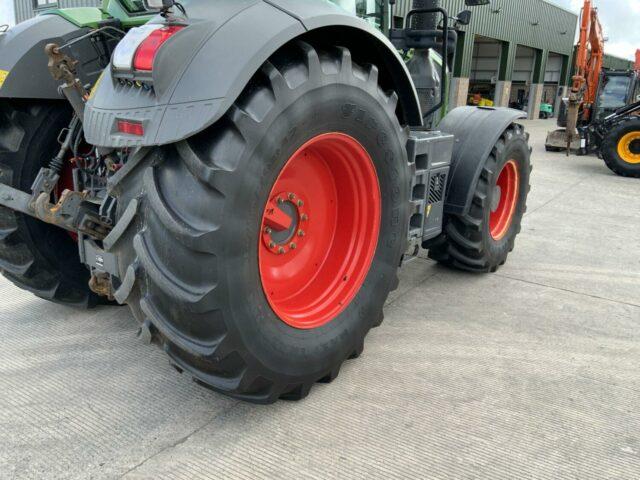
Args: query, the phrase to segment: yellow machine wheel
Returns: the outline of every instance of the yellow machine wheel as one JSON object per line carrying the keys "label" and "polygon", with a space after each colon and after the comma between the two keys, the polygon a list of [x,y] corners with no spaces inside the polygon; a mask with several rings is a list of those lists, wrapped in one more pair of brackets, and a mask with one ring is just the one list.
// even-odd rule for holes
{"label": "yellow machine wheel", "polygon": [[609,168],[615,173],[622,176],[640,178],[640,117],[633,116],[614,125],[603,140],[600,151],[602,157]]}
{"label": "yellow machine wheel", "polygon": [[640,131],[633,131],[624,135],[618,142],[618,154],[623,161],[632,164],[640,164]]}

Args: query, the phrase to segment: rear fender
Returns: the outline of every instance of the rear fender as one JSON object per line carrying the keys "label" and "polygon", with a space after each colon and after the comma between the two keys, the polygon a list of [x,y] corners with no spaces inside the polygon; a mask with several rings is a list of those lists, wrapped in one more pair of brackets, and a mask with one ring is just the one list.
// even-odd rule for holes
{"label": "rear fender", "polygon": [[[89,29],[79,27],[57,15],[43,15],[17,25],[0,36],[0,71],[4,72],[4,82],[0,82],[0,98],[49,99],[59,99],[58,84],[51,76],[48,70],[48,59],[44,49],[47,43],[63,44],[72,39],[87,33]],[[80,60],[79,75],[84,84],[94,82],[104,65],[101,66],[96,54],[89,41],[81,41],[66,52]]]}
{"label": "rear fender", "polygon": [[468,213],[486,158],[490,155],[493,148],[498,140],[509,126],[515,121],[527,117],[523,111],[505,108],[481,107],[460,107],[451,111],[438,126],[438,130],[455,135],[455,140],[452,158],[452,163],[445,206],[445,213],[460,215]]}
{"label": "rear fender", "polygon": [[[329,2],[296,2],[281,0],[217,0],[214,5],[208,0],[191,0],[187,7],[189,27],[170,38],[159,52],[154,63],[153,90],[142,90],[134,85],[124,85],[116,80],[108,68],[86,109],[84,126],[87,142],[104,147],[132,147],[170,144],[187,138],[203,130],[223,117],[261,66],[275,53],[289,42],[327,28],[341,28],[359,38],[363,49],[384,51],[386,62],[379,68],[399,79],[401,104],[408,113],[406,124],[421,125],[421,115],[416,93],[404,63],[384,36],[365,22],[350,15]],[[141,122],[144,127],[144,136],[140,137],[117,133],[117,121],[123,119]]]}

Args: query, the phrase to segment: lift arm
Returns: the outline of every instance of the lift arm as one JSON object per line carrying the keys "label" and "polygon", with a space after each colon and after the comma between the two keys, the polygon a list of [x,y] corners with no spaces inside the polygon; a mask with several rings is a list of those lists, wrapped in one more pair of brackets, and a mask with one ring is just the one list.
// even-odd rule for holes
{"label": "lift arm", "polygon": [[572,79],[572,87],[569,96],[566,130],[567,154],[574,139],[578,137],[578,119],[582,110],[582,121],[586,123],[590,120],[592,106],[596,99],[600,74],[603,66],[604,50],[604,39],[603,30],[599,19],[597,10],[593,5],[591,0],[584,0],[580,23],[580,34],[576,57],[575,74]]}

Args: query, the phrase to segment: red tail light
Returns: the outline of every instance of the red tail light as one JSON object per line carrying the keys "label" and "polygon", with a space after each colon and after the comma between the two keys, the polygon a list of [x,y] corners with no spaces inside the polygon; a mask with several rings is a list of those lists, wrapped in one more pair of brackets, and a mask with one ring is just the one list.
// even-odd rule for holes
{"label": "red tail light", "polygon": [[139,122],[135,122],[124,120],[118,120],[117,125],[117,129],[119,133],[137,136],[144,136],[144,128],[143,124]]}
{"label": "red tail light", "polygon": [[154,60],[162,44],[168,40],[172,36],[185,27],[182,26],[169,26],[155,30],[141,43],[137,49],[134,57],[133,66],[135,70],[146,71],[152,71]]}

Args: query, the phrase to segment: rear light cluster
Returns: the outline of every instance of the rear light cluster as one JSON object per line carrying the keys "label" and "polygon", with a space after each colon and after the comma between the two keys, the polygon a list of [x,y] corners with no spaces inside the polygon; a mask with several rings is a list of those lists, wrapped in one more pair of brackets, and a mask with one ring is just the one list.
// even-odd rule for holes
{"label": "rear light cluster", "polygon": [[[185,27],[181,26],[170,26],[155,24],[150,24],[131,29],[115,49],[112,60],[113,73],[116,80],[122,85],[133,86],[147,90],[152,90],[152,74],[154,61],[163,44],[174,35]],[[140,121],[124,119],[116,119],[115,128],[118,134],[139,137],[145,136],[145,124]]]}
{"label": "rear light cluster", "polygon": [[149,24],[137,28],[131,29],[124,38],[118,45],[115,50],[112,61],[113,68],[117,72],[130,72],[134,71],[145,72],[151,72],[153,69],[153,64],[156,56],[163,44],[176,33],[184,28],[184,26],[169,26],[154,24]]}
{"label": "rear light cluster", "polygon": [[142,123],[128,120],[117,120],[117,127],[118,133],[129,135],[138,136],[144,136],[144,127]]}

